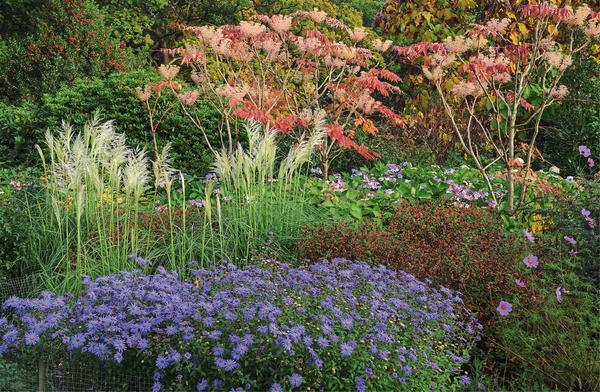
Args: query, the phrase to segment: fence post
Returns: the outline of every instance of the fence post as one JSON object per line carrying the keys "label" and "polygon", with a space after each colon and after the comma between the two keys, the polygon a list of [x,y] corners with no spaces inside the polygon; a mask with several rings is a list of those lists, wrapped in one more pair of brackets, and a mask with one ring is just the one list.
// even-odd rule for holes
{"label": "fence post", "polygon": [[47,392],[47,382],[46,373],[47,369],[46,362],[44,359],[40,359],[38,365],[38,392]]}

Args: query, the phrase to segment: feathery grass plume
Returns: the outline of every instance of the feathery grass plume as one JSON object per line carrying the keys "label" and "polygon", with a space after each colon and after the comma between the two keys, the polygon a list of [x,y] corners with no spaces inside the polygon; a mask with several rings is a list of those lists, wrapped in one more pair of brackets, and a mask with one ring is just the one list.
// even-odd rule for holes
{"label": "feathery grass plume", "polygon": [[163,148],[160,154],[158,154],[155,160],[152,164],[155,183],[155,189],[162,188],[168,186],[170,189],[171,180],[174,170],[172,167],[172,160],[170,154],[171,144],[167,143]]}
{"label": "feathery grass plume", "polygon": [[[315,148],[323,139],[324,135],[322,127],[317,127],[309,137],[290,149],[286,158],[278,160],[277,134],[269,128],[257,123],[246,124],[248,143],[246,148],[239,144],[233,152],[224,149],[215,154],[214,170],[220,180],[222,204],[218,196],[215,220],[218,224],[219,232],[215,234],[217,245],[212,247],[223,249],[221,257],[225,256],[234,261],[244,263],[268,242],[273,244],[273,248],[285,253],[291,250],[299,233],[299,229],[311,219],[309,209],[301,183],[301,167],[309,161]],[[206,215],[206,219],[212,219],[212,215]],[[206,200],[205,204],[210,206],[210,200]]]}
{"label": "feathery grass plume", "polygon": [[131,151],[123,170],[123,180],[125,193],[129,196],[133,196],[135,200],[139,200],[140,198],[147,188],[150,177],[148,171],[148,159],[144,149],[139,149],[137,150]]}
{"label": "feathery grass plume", "polygon": [[280,180],[291,178],[295,172],[299,170],[301,166],[307,163],[311,160],[313,153],[318,145],[322,143],[326,136],[324,128],[324,121],[320,120],[310,134],[308,138],[302,137],[296,146],[292,146],[287,156],[281,161],[278,176]]}
{"label": "feathery grass plume", "polygon": [[[75,134],[73,127],[65,121],[56,133],[46,132],[46,154],[40,146],[36,147],[42,159],[47,183],[36,205],[32,206],[30,217],[32,228],[37,234],[32,235],[32,247],[36,248],[37,260],[49,287],[61,291],[75,289],[79,286],[82,274],[93,276],[114,272],[132,267],[126,255],[142,246],[141,240],[147,235],[138,230],[138,217],[144,193],[147,189],[150,179],[149,161],[144,150],[128,148],[124,135],[116,133],[113,121],[102,122],[100,116],[96,113],[79,133]],[[159,177],[166,179],[171,175],[167,147],[163,152],[156,168],[160,173]]]}

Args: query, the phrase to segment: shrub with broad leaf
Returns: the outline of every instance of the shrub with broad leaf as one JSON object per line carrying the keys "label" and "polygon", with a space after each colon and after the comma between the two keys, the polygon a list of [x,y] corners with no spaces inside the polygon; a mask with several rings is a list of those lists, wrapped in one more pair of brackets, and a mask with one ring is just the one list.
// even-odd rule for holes
{"label": "shrub with broad leaf", "polygon": [[[396,84],[400,79],[397,75],[381,66],[381,56],[376,52],[385,52],[391,47],[391,41],[374,40],[371,44],[374,50],[358,45],[367,38],[367,30],[360,28],[352,28],[320,11],[315,10],[310,12],[299,11],[289,15],[257,16],[255,21],[242,21],[239,25],[209,26],[184,26],[183,30],[188,36],[185,47],[164,50],[167,54],[175,57],[173,63],[159,68],[165,80],[157,85],[147,86],[140,98],[145,103],[155,94],[168,87],[177,96],[183,108],[193,105],[198,95],[210,99],[223,116],[221,135],[222,145],[231,151],[235,148],[239,132],[239,120],[253,120],[269,126],[280,133],[289,134],[296,140],[301,140],[304,134],[317,123],[324,121],[327,137],[319,147],[320,164],[326,177],[332,161],[340,154],[343,148],[354,150],[367,159],[375,159],[377,154],[355,140],[356,133],[376,135],[378,129],[374,120],[380,116],[397,125],[403,125],[402,117],[389,107],[377,100],[377,95],[386,97],[401,92]],[[194,90],[180,93],[181,85],[174,79],[183,67],[195,84]],[[208,139],[199,119],[189,115],[192,121]]]}

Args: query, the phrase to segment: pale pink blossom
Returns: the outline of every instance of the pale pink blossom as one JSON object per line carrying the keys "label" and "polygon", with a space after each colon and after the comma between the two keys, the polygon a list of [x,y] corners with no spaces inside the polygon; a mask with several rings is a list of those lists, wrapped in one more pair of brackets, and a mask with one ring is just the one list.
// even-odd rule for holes
{"label": "pale pink blossom", "polygon": [[550,65],[557,69],[562,71],[569,67],[572,63],[572,59],[570,55],[565,55],[560,52],[556,51],[549,51],[544,53],[543,57]]}
{"label": "pale pink blossom", "polygon": [[583,27],[583,31],[586,36],[589,37],[595,37],[600,36],[600,20],[592,19],[594,20],[589,20],[587,24]]}
{"label": "pale pink blossom", "polygon": [[266,31],[266,27],[263,25],[258,23],[245,21],[241,21],[239,27],[241,32],[243,36],[250,38],[255,38],[261,34]]}
{"label": "pale pink blossom", "polygon": [[463,36],[457,36],[455,37],[447,37],[443,42],[446,49],[448,53],[459,54],[459,55],[467,51],[473,47],[474,41],[472,38],[466,38]]}
{"label": "pale pink blossom", "polygon": [[443,75],[443,71],[441,67],[440,66],[436,66],[431,69],[427,67],[423,67],[422,71],[423,71],[424,76],[429,80],[433,81],[434,82],[440,81]]}
{"label": "pale pink blossom", "polygon": [[525,282],[522,279],[518,278],[520,279],[516,279],[515,282],[516,286],[520,288],[525,288],[526,286]]}
{"label": "pale pink blossom", "polygon": [[503,84],[508,83],[512,78],[510,74],[506,72],[502,72],[498,73],[494,73],[492,77],[492,80],[498,83]]}
{"label": "pale pink blossom", "polygon": [[367,35],[367,31],[363,28],[357,27],[353,29],[348,31],[348,34],[351,40],[355,43],[362,41]]}
{"label": "pale pink blossom", "polygon": [[196,101],[199,95],[198,91],[196,90],[192,90],[190,91],[189,91],[179,95],[179,98],[182,103],[187,106],[192,106]]}
{"label": "pale pink blossom", "polygon": [[563,85],[561,85],[556,88],[552,89],[549,94],[550,98],[557,100],[561,100],[565,98],[569,93],[567,86]]}
{"label": "pale pink blossom", "polygon": [[377,38],[378,39],[373,40],[372,44],[373,48],[374,49],[379,52],[385,52],[390,48],[393,43],[391,40],[387,40],[383,41],[381,39]]}
{"label": "pale pink blossom", "polygon": [[293,21],[292,17],[283,15],[272,15],[269,21],[269,24],[274,31],[281,34],[286,32],[290,30]]}
{"label": "pale pink blossom", "polygon": [[161,76],[162,77],[167,80],[171,80],[175,78],[178,73],[181,67],[169,64],[167,65],[163,64],[158,67],[158,71]]}
{"label": "pale pink blossom", "polygon": [[376,110],[378,106],[378,102],[372,97],[368,91],[364,91],[360,96],[356,98],[356,102],[355,104],[357,109],[361,111],[363,114],[370,115]]}
{"label": "pale pink blossom", "polygon": [[314,10],[308,12],[308,15],[310,19],[317,23],[322,23],[325,19],[327,16],[326,12],[319,10],[316,8],[312,9]]}
{"label": "pale pink blossom", "polygon": [[228,98],[234,102],[241,102],[248,93],[248,88],[244,86],[235,86],[237,87],[227,85],[216,88],[215,92],[220,96]]}
{"label": "pale pink blossom", "polygon": [[462,81],[453,86],[451,90],[452,94],[459,98],[463,98],[467,96],[479,96],[483,94],[483,90],[479,85],[472,82],[466,82]]}
{"label": "pale pink blossom", "polygon": [[306,38],[302,37],[298,37],[297,46],[299,51],[306,52],[312,54],[317,54],[321,47],[321,42],[316,38],[312,37]]}
{"label": "pale pink blossom", "polygon": [[571,17],[566,20],[567,24],[574,26],[582,26],[590,14],[591,10],[587,4],[583,4],[575,9]]}

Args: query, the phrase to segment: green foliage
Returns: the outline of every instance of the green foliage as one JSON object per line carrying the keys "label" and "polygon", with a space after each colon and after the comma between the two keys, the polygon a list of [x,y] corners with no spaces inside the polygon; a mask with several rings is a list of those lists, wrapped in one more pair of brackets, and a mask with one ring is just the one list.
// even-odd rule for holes
{"label": "green foliage", "polygon": [[375,20],[375,24],[386,34],[395,36],[403,44],[422,41],[437,41],[461,31],[475,21],[475,10],[479,3],[472,0],[453,0],[399,1],[393,0],[387,2],[383,8],[381,16]]}
{"label": "green foliage", "polygon": [[350,1],[340,0],[180,0],[153,0],[149,1],[139,0],[98,0],[97,2],[106,14],[114,36],[132,46],[157,48],[174,46],[175,42],[181,38],[180,32],[177,26],[181,24],[200,25],[210,24],[219,25],[235,23],[254,14],[288,14],[297,10],[305,10],[320,9],[352,26],[368,25],[383,4],[383,0],[354,0]]}
{"label": "green foliage", "polygon": [[[113,119],[119,131],[125,134],[132,145],[150,146],[152,138],[147,124],[145,109],[135,96],[135,87],[148,82],[158,80],[158,76],[154,70],[139,70],[128,72],[111,74],[104,78],[78,79],[70,86],[64,86],[55,93],[45,95],[38,105],[25,102],[18,106],[13,106],[0,103],[0,135],[5,142],[0,148],[1,156],[5,163],[14,164],[25,161],[32,162],[38,161],[33,146],[42,142],[44,129],[53,129],[59,126],[63,120],[67,121],[78,127],[82,126],[96,110],[104,117]],[[158,131],[159,148],[171,142],[175,166],[188,173],[205,173],[212,162],[212,157],[206,147],[202,137],[180,110],[176,109],[166,116]],[[216,133],[210,131],[217,129],[220,120],[216,111],[199,100],[193,109],[210,135],[216,137]]]}
{"label": "green foliage", "polygon": [[54,92],[61,84],[71,82],[78,77],[87,76],[103,76],[118,70],[123,70],[132,63],[133,58],[117,41],[110,37],[110,28],[104,23],[102,14],[92,1],[58,0],[45,0],[26,15],[27,26],[31,28],[31,32],[23,31],[15,31],[2,46],[0,57],[0,74],[7,74],[11,76],[0,78],[0,89],[5,99],[12,101],[23,99],[39,100],[44,92]]}
{"label": "green foliage", "polygon": [[0,358],[0,390],[7,391],[14,391],[25,390],[27,389],[26,376],[24,369],[20,368],[17,364],[10,362]]}
{"label": "green foliage", "polygon": [[[564,256],[565,249],[559,237],[554,244],[556,250],[561,250],[562,256],[546,254],[540,271],[526,281],[528,286],[526,293],[516,293],[512,302],[513,312],[494,327],[494,339],[491,343],[498,351],[492,361],[497,374],[505,375],[498,382],[510,390],[526,388],[536,385],[561,390],[597,390],[600,385],[600,364],[598,356],[600,349],[598,337],[600,333],[600,321],[596,290],[572,272],[578,264],[568,260],[568,256]],[[554,290],[560,286],[569,292],[563,296],[562,303],[558,302]]]}
{"label": "green foliage", "polygon": [[25,203],[23,197],[26,190],[31,187],[32,180],[35,175],[34,170],[26,168],[12,168],[8,169],[0,169],[0,279],[20,276],[29,272],[27,269],[23,270],[19,262],[28,256],[26,250],[23,245],[29,233],[26,226],[23,222]]}
{"label": "green foliage", "polygon": [[[413,165],[407,162],[400,165],[389,164],[390,166],[378,162],[370,169],[363,167],[358,170],[353,170],[352,174],[345,173],[330,177],[329,182],[315,179],[310,182],[311,186],[310,191],[314,201],[327,209],[334,217],[339,218],[361,221],[365,219],[374,219],[379,221],[383,218],[387,219],[391,217],[394,210],[403,199],[412,202],[422,202],[432,200],[444,199],[448,200],[453,197],[448,191],[448,180],[464,185],[474,191],[485,187],[476,170],[463,165],[456,169],[444,169],[435,165]],[[476,203],[485,205],[486,198],[481,198]],[[501,182],[496,182],[498,187],[502,186]]]}
{"label": "green foliage", "polygon": [[560,105],[549,108],[544,117],[545,128],[540,143],[540,149],[546,160],[559,167],[566,174],[578,174],[581,168],[587,166],[581,158],[577,150],[577,145],[586,145],[594,152],[600,152],[600,101],[597,94],[600,89],[600,65],[591,59],[579,59],[577,65],[566,72],[563,81],[570,91],[569,95]]}

